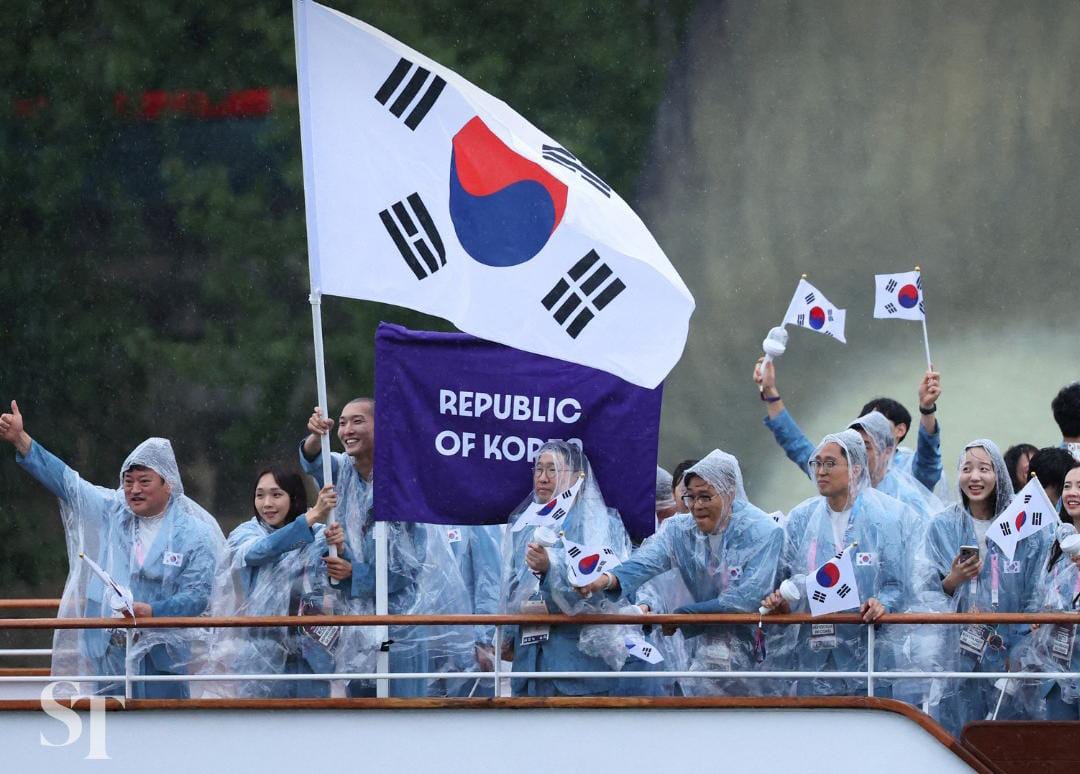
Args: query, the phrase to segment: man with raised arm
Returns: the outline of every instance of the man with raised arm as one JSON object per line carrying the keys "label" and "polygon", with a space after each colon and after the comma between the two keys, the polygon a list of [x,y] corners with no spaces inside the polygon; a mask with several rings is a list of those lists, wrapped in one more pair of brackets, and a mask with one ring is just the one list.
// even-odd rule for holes
{"label": "man with raised arm", "polygon": [[[94,486],[27,434],[18,404],[12,400],[10,413],[0,414],[0,437],[15,446],[17,463],[58,498],[64,526],[70,568],[59,611],[59,617],[124,617],[200,616],[207,608],[225,540],[214,517],[185,495],[170,441],[152,437],[139,444],[121,466],[117,489]],[[133,633],[119,629],[58,630],[54,638],[52,672],[57,676],[125,675],[175,675],[188,673],[193,657],[194,629],[144,629]],[[178,682],[134,682],[132,698],[188,698],[188,683]],[[99,681],[95,693],[124,695],[122,681]]]}
{"label": "man with raised arm", "polygon": [[[376,564],[374,532],[374,485],[373,478],[375,401],[361,396],[343,406],[336,431],[346,453],[331,453],[334,482],[338,497],[337,522],[325,530],[327,540],[342,552],[337,558],[326,557],[330,577],[341,584],[348,613],[373,615],[375,611]],[[387,521],[387,574],[389,614],[464,613],[472,610],[466,587],[445,533],[425,524]],[[398,626],[390,628],[390,672],[444,672],[473,654],[473,628]],[[337,671],[374,672],[378,647],[371,628],[346,627],[337,649]],[[334,427],[334,421],[325,418],[318,406],[308,421],[308,433],[298,449],[302,468],[322,486],[323,476],[321,435]],[[391,680],[391,695],[416,697],[428,694],[427,679]],[[348,689],[351,696],[374,695],[370,681],[352,681]]]}
{"label": "man with raised arm", "polygon": [[[941,395],[940,373],[928,370],[920,382],[918,390],[920,418],[917,446],[914,453],[899,446],[908,433],[912,415],[898,402],[889,398],[875,398],[861,408],[860,417],[876,410],[888,419],[896,440],[896,449],[892,462],[893,466],[912,475],[919,482],[933,493],[942,475],[940,447],[940,429],[936,418],[937,400]],[[760,390],[760,397],[766,404],[767,416],[763,421],[785,453],[806,475],[811,476],[807,462],[815,448],[798,426],[786,407],[777,388],[774,362],[765,363],[759,357],[753,377]]]}

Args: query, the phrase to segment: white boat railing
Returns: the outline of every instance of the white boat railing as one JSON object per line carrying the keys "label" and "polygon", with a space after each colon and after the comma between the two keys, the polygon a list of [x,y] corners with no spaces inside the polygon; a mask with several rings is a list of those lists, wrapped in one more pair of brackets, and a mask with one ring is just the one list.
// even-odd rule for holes
{"label": "white boat railing", "polygon": [[[0,618],[0,630],[126,629],[130,648],[135,631],[162,628],[247,628],[297,626],[494,626],[494,653],[500,654],[505,626],[532,625],[657,625],[669,624],[707,626],[739,624],[743,625],[782,626],[812,623],[854,624],[867,626],[866,669],[842,671],[681,671],[651,670],[627,672],[613,671],[583,671],[507,672],[496,657],[491,671],[445,672],[343,672],[304,674],[218,674],[132,675],[129,661],[124,675],[64,675],[0,674],[0,683],[99,682],[124,682],[126,699],[131,697],[133,683],[166,682],[209,683],[243,681],[391,681],[415,679],[438,680],[464,679],[490,681],[498,687],[503,679],[619,679],[648,680],[681,679],[853,679],[866,681],[866,695],[873,698],[876,680],[972,679],[977,680],[1080,680],[1080,672],[1017,671],[1013,672],[918,671],[880,669],[875,664],[877,629],[881,625],[1054,624],[1080,625],[1080,613],[1049,613],[916,613],[886,614],[873,624],[866,624],[855,614],[836,614],[814,618],[806,614],[760,615],[752,614],[680,615],[480,615],[299,616],[147,618],[136,621],[114,618]],[[0,609],[56,609],[56,600],[0,600]],[[0,649],[0,657],[43,657],[52,654],[50,649]]]}

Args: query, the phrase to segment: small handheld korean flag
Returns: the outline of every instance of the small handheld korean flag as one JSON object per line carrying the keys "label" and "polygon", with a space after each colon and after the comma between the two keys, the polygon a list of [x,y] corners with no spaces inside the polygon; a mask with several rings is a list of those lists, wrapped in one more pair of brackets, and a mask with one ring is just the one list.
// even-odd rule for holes
{"label": "small handheld korean flag", "polygon": [[925,302],[920,271],[902,273],[875,275],[875,300],[874,317],[884,319],[925,320]]}
{"label": "small handheld korean flag", "polygon": [[1010,562],[1013,560],[1018,542],[1039,532],[1049,523],[1057,524],[1058,520],[1054,507],[1049,501],[1039,480],[1033,477],[1023,489],[1015,495],[1011,503],[990,526],[987,536],[999,546]]}
{"label": "small handheld korean flag", "polygon": [[835,307],[821,292],[803,278],[799,283],[785,315],[783,325],[789,324],[804,328],[835,338],[841,342],[846,344],[845,333],[846,310]]}
{"label": "small handheld korean flag", "polygon": [[656,664],[664,662],[662,654],[655,647],[642,637],[638,636],[625,636],[625,644],[628,654],[637,658],[650,664]]}
{"label": "small handheld korean flag", "polygon": [[844,549],[806,578],[806,590],[812,617],[857,608],[862,605],[851,557],[856,544],[852,544]]}
{"label": "small handheld korean flag", "polygon": [[568,570],[568,579],[572,586],[583,587],[600,577],[602,573],[620,564],[620,560],[613,550],[607,547],[594,547],[578,544],[568,540],[564,536],[563,541],[566,553]]}
{"label": "small handheld korean flag", "polygon": [[542,503],[531,503],[514,524],[512,531],[516,533],[529,526],[546,527],[557,530],[563,519],[569,512],[572,506],[584,480],[584,476],[580,476],[569,488],[558,493],[549,501]]}

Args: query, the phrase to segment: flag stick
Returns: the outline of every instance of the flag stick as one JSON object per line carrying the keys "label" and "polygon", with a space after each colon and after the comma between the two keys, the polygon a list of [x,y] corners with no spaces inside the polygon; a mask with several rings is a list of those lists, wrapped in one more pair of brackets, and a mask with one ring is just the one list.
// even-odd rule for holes
{"label": "flag stick", "polygon": [[[312,131],[310,123],[310,87],[308,72],[306,29],[307,0],[293,0],[294,35],[296,59],[304,185],[306,223],[314,336],[318,399],[321,409],[328,414],[321,313],[321,281],[314,170],[310,157],[312,146]],[[387,536],[385,523],[376,522],[375,529],[376,555],[376,615],[387,615]],[[329,433],[324,433],[322,438],[323,471],[325,483],[333,483]],[[388,673],[388,652],[381,647],[377,657],[377,672]],[[377,696],[388,695],[388,680],[377,680]],[[381,644],[388,641],[388,627],[377,627]],[[336,511],[331,511],[327,522],[331,524],[336,520]],[[337,557],[336,548],[331,545],[329,549],[330,556]]]}
{"label": "flag stick", "polygon": [[[925,310],[925,304],[921,322],[927,363],[927,370],[932,372],[933,368],[928,339]],[[915,271],[920,273],[921,278],[921,272],[920,267],[916,266]]]}

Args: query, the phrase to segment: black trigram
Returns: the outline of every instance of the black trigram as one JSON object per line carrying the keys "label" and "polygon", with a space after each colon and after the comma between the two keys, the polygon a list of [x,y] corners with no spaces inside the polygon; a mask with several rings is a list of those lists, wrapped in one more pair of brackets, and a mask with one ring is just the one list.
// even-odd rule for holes
{"label": "black trigram", "polygon": [[567,550],[567,553],[571,558],[575,558],[582,553],[581,548],[574,546]]}
{"label": "black trigram", "polygon": [[1025,505],[1031,502],[1032,496],[1031,494],[1025,494],[1024,497],[1024,503]]}
{"label": "black trigram", "polygon": [[812,304],[816,299],[815,293],[811,292],[805,296],[804,300],[806,304]]}
{"label": "black trigram", "polygon": [[925,310],[924,303],[921,299],[918,306],[920,313],[925,314]]}
{"label": "black trigram", "polygon": [[851,592],[850,586],[846,584],[842,584],[837,590],[837,595],[843,599]]}
{"label": "black trigram", "polygon": [[821,603],[825,602],[827,598],[826,594],[825,594],[819,590],[815,590],[813,594],[813,598],[816,602]]}
{"label": "black trigram", "polygon": [[652,654],[652,648],[649,646],[642,646],[640,649],[643,656],[648,657]]}
{"label": "black trigram", "polygon": [[566,515],[567,512],[564,508],[560,507],[553,512],[550,517],[552,520],[556,521]]}
{"label": "black trigram", "polygon": [[921,290],[922,288],[921,274],[920,272],[917,276],[915,285]]}
{"label": "black trigram", "polygon": [[885,310],[891,314],[895,314],[899,309],[891,302],[885,305]]}
{"label": "black trigram", "polygon": [[1032,512],[1031,516],[1032,526],[1041,526],[1042,518],[1041,512]]}
{"label": "black trigram", "polygon": [[599,262],[599,257],[595,250],[591,250],[572,267],[564,278],[560,279],[542,300],[543,307],[552,313],[554,319],[560,326],[564,326],[568,335],[575,340],[590,321],[625,289],[625,284],[616,276],[608,282],[614,275],[606,263]]}
{"label": "black trigram", "polygon": [[805,323],[805,314],[799,314],[797,317],[797,325],[801,327],[803,327]]}
{"label": "black trigram", "polygon": [[833,322],[834,318],[833,314],[834,310],[830,308],[826,312],[827,319],[829,322]]}
{"label": "black trigram", "polygon": [[574,154],[563,148],[544,144],[542,148],[542,155],[544,159],[554,162],[577,173],[586,181],[610,199],[611,187],[581,163]]}
{"label": "black trigram", "polygon": [[[386,105],[396,91],[398,95],[389,106],[390,113],[399,118],[415,99],[415,105],[403,122],[411,130],[415,130],[431,109],[446,86],[445,80],[436,74],[429,82],[430,71],[422,67],[416,66],[402,57],[376,93],[374,98],[381,104]],[[399,87],[411,70],[412,75],[399,92]]]}
{"label": "black trigram", "polygon": [[602,549],[602,553],[606,556],[614,556],[614,551],[609,548],[605,547]]}
{"label": "black trigram", "polygon": [[1012,530],[1010,526],[1007,522],[1002,522],[1000,525],[1000,529],[1003,535],[1007,536],[1011,534]]}
{"label": "black trigram", "polygon": [[887,284],[886,287],[887,292],[893,292],[897,288],[898,284],[895,279],[890,279]]}
{"label": "black trigram", "polygon": [[408,266],[419,280],[434,273],[446,264],[445,247],[428,211],[417,193],[413,193],[404,200],[395,204],[379,213],[380,219]]}

